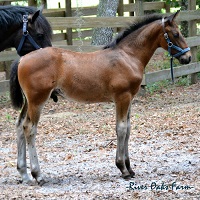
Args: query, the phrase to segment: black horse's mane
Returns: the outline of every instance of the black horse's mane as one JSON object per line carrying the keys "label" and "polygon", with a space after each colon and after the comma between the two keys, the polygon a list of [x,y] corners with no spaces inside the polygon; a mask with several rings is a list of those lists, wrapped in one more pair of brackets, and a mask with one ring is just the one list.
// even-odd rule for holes
{"label": "black horse's mane", "polygon": [[[31,7],[17,6],[7,5],[9,6],[0,6],[0,29],[2,30],[6,30],[12,26],[13,25],[18,25],[22,24],[22,16],[25,14],[32,14],[36,12],[36,8],[35,7]],[[51,38],[52,31],[50,25],[44,16],[40,14],[36,21],[37,21],[37,24],[41,26],[46,34]]]}
{"label": "black horse's mane", "polygon": [[117,37],[109,44],[103,47],[103,49],[112,48],[113,48],[121,41],[130,34],[137,30],[143,26],[160,19],[162,19],[162,16],[161,15],[157,15],[153,14],[155,15],[148,15],[142,18],[139,18],[134,24],[130,25],[130,27],[126,29],[121,33],[119,33]]}

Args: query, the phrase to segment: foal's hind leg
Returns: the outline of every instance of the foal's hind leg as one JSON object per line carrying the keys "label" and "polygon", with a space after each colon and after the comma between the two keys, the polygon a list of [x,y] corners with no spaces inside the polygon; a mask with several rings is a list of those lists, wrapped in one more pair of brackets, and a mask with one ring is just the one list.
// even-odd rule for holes
{"label": "foal's hind leg", "polygon": [[29,105],[27,113],[23,126],[27,144],[28,146],[28,148],[30,160],[31,173],[34,178],[35,178],[39,185],[43,185],[45,182],[42,176],[38,160],[38,158],[35,145],[35,139],[37,132],[37,124],[39,120],[40,112],[40,108],[37,106]]}
{"label": "foal's hind leg", "polygon": [[27,112],[27,102],[25,102],[25,105],[24,105],[17,122],[16,124],[17,132],[17,148],[18,152],[17,163],[17,169],[20,174],[22,178],[23,182],[30,184],[31,183],[31,179],[29,177],[27,173],[26,155],[26,143],[23,126],[23,122]]}

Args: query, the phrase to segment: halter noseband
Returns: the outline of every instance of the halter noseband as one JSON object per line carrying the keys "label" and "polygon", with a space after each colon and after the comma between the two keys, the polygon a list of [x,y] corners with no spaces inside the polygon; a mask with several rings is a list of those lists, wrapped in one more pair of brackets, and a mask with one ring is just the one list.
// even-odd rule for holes
{"label": "halter noseband", "polygon": [[[171,57],[171,74],[173,84],[174,82],[173,64],[173,60],[174,56],[176,58],[184,54],[189,51],[190,51],[190,47],[188,47],[184,49],[181,48],[173,44],[169,38],[169,37],[166,31],[165,31],[164,16],[162,19],[162,25],[164,33],[164,38],[166,39],[168,47],[168,51]],[[177,51],[179,52],[175,54],[173,54],[171,52],[171,50],[174,49]]]}
{"label": "halter noseband", "polygon": [[35,49],[39,49],[41,48],[34,40],[29,33],[27,29],[28,21],[28,14],[24,15],[23,16],[23,35],[20,41],[19,45],[17,49],[17,52],[19,55],[24,44],[26,38],[28,39],[30,43],[34,46]]}

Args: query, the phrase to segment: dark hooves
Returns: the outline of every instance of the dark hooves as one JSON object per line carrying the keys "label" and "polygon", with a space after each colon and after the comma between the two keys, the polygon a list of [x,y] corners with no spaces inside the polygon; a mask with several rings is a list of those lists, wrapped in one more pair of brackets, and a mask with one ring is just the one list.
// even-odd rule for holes
{"label": "dark hooves", "polygon": [[135,176],[135,172],[131,171],[133,172],[130,172],[131,179],[132,178],[136,177]]}
{"label": "dark hooves", "polygon": [[46,183],[48,182],[44,180],[40,180],[42,181],[38,182],[38,185],[41,186],[42,186]]}
{"label": "dark hooves", "polygon": [[126,180],[131,180],[129,179],[134,178],[135,174],[136,173],[132,172],[129,174],[123,175],[122,173],[122,177]]}
{"label": "dark hooves", "polygon": [[58,102],[58,99],[57,94],[56,96],[53,92],[50,97],[51,98],[52,98],[54,102]]}

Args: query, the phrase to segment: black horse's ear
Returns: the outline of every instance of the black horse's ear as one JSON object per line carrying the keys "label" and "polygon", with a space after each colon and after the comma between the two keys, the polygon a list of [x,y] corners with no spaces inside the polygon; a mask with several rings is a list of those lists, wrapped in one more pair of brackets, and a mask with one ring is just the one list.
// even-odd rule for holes
{"label": "black horse's ear", "polygon": [[37,9],[42,13],[44,9],[44,5],[42,5]]}
{"label": "black horse's ear", "polygon": [[30,22],[33,24],[39,15],[40,14],[40,10],[37,10],[34,14],[30,15],[29,18]]}
{"label": "black horse's ear", "polygon": [[165,22],[168,22],[170,25],[172,22],[172,20],[173,22],[178,15],[179,15],[180,11],[179,9],[177,12],[169,16],[165,19]]}

